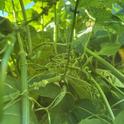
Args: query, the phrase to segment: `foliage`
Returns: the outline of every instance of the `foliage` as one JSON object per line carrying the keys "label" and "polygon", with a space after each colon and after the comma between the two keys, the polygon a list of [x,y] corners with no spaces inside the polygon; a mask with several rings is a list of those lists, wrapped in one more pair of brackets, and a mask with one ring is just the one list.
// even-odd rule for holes
{"label": "foliage", "polygon": [[5,0],[0,2],[0,9],[3,13],[7,13],[7,17],[0,16],[0,96],[0,123],[3,124],[13,123],[22,124],[123,124],[124,104],[124,83],[123,85],[124,77],[124,39],[123,37],[124,31],[123,27],[124,23],[124,2],[120,0],[44,0]]}

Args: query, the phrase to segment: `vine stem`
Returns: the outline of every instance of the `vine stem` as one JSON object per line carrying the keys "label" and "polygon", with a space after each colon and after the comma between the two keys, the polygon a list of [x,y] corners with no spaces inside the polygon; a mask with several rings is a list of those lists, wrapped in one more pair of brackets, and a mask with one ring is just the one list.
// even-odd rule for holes
{"label": "vine stem", "polygon": [[58,38],[57,40],[58,36],[58,32],[57,31],[58,27],[58,23],[57,20],[58,22],[57,18],[58,20],[57,15],[57,2],[54,6],[54,16],[55,18],[54,23],[55,21],[54,30],[53,36],[54,46],[55,54],[57,54],[57,42]]}
{"label": "vine stem", "polygon": [[2,59],[0,71],[0,77],[1,75],[0,80],[0,121],[2,121],[3,111],[3,103],[4,99],[3,101],[4,89],[4,85],[6,84],[4,84],[6,79],[8,66],[8,62],[11,54],[12,53],[15,41],[13,38],[13,41],[9,41],[8,39],[7,48],[4,55]]}
{"label": "vine stem", "polygon": [[[29,55],[31,55],[32,51],[32,44],[30,31],[28,25],[26,25],[25,28],[27,32],[27,37],[29,48],[28,46],[29,50]],[[26,24],[27,20],[27,18],[24,6],[23,0],[19,0],[22,11],[23,16],[24,20],[24,24]]]}
{"label": "vine stem", "polygon": [[30,106],[28,96],[28,89],[27,74],[27,65],[26,54],[24,50],[22,41],[19,33],[18,32],[17,36],[20,49],[20,62],[21,76],[21,88],[23,93],[24,91],[24,95],[22,97],[22,124],[29,124],[30,122],[30,108],[29,110]]}
{"label": "vine stem", "polygon": [[[27,71],[28,67],[27,64],[26,53],[24,49],[23,42],[20,35],[20,32],[16,32],[16,34],[17,38],[20,51],[19,50],[20,59],[19,63],[20,61],[21,80],[21,92],[25,94],[22,95],[22,114],[21,112],[22,118],[22,123],[20,124],[29,124],[30,122],[30,103],[28,97],[28,86],[27,75]],[[13,11],[13,15],[15,20],[15,25],[16,29],[18,27],[17,22],[17,18],[14,2],[14,0],[12,0]],[[26,15],[24,11],[24,7],[23,2],[24,1],[20,0],[20,3],[21,5],[24,18],[25,21],[26,19]]]}
{"label": "vine stem", "polygon": [[[27,68],[28,68],[27,66],[26,53],[24,49],[22,40],[20,34],[20,33],[17,34],[20,50],[20,58],[21,74],[21,81],[22,87],[21,85],[22,91],[22,92],[26,92],[25,93],[22,97],[22,124],[29,124],[30,122],[30,105],[28,97],[28,89],[27,74]],[[27,25],[25,28],[27,31],[27,36],[29,48],[29,55],[31,55],[32,51],[32,46],[30,33],[29,28]],[[24,20],[24,24],[25,22],[26,24],[27,20],[26,12],[25,12],[23,0],[19,0],[22,11],[23,16]]]}
{"label": "vine stem", "polygon": [[99,92],[104,102],[109,113],[112,119],[113,122],[115,119],[114,113],[113,112],[107,99],[103,91],[100,86],[92,76],[91,79],[95,85]]}
{"label": "vine stem", "polygon": [[74,15],[72,23],[71,30],[69,37],[69,43],[68,41],[69,46],[68,44],[68,50],[67,61],[64,74],[63,77],[64,79],[68,70],[68,68],[70,61],[71,48],[71,44],[73,40],[74,30],[76,22],[77,8],[78,10],[79,1],[81,0],[77,0],[76,3],[74,11]]}

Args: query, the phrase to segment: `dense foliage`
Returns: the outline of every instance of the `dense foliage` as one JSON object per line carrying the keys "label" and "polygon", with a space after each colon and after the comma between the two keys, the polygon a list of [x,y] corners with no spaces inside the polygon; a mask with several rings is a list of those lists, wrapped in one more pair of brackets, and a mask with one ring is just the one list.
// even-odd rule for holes
{"label": "dense foliage", "polygon": [[124,120],[123,116],[124,112],[124,39],[124,2],[121,0],[1,0],[0,3],[0,124],[10,124],[14,123],[19,124],[122,124]]}

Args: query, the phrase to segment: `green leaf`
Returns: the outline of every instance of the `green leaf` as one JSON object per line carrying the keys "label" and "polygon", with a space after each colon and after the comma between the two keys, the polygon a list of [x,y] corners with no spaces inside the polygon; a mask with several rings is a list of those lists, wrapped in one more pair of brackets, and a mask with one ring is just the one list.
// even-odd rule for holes
{"label": "green leaf", "polygon": [[124,122],[124,111],[121,111],[116,117],[114,123],[115,124],[123,124]]}
{"label": "green leaf", "polygon": [[[94,35],[96,35],[94,36],[98,39],[106,37],[109,37],[109,32],[105,31],[107,30],[101,29],[101,27],[96,27],[96,29],[94,30],[96,30]],[[100,29],[99,30],[99,28],[100,28]]]}
{"label": "green leaf", "polygon": [[114,43],[110,42],[112,43],[107,43],[103,44],[101,49],[98,53],[100,54],[98,55],[103,55],[110,56],[115,55],[119,49],[121,45],[118,43]]}
{"label": "green leaf", "polygon": [[[2,124],[10,124],[8,123],[13,124],[14,123],[18,124],[22,124],[21,108],[21,102],[19,99],[18,103],[16,100],[14,103],[14,101],[10,103],[8,103],[8,107],[4,110],[4,114],[2,122]],[[31,119],[30,124],[38,124],[38,122],[35,114],[34,111],[31,110],[30,114],[31,113],[30,117],[31,115]]]}
{"label": "green leaf", "polygon": [[124,44],[124,33],[122,32],[118,34],[118,41],[121,45],[122,47]]}
{"label": "green leaf", "polygon": [[69,76],[68,80],[70,85],[72,86],[75,91],[81,99],[90,99],[91,97],[92,91],[91,93],[92,89],[91,91],[91,86],[92,85],[88,84],[88,82],[78,79],[74,78],[70,76]]}
{"label": "green leaf", "polygon": [[112,14],[116,15],[117,14],[122,14],[123,13],[124,15],[123,11],[124,13],[124,10],[119,4],[115,3],[113,4],[112,5]]}
{"label": "green leaf", "polygon": [[120,20],[124,21],[124,7],[123,7],[116,3],[115,2],[112,6],[112,14],[119,18]]}
{"label": "green leaf", "polygon": [[[7,76],[6,81],[5,87],[4,88],[5,92],[4,99],[4,105],[5,103],[4,110],[5,108],[4,112],[2,124],[7,124],[12,123],[21,124],[22,120],[20,119],[22,119],[21,112],[21,102],[20,98],[21,94],[19,88],[20,90],[20,81],[10,76]],[[31,114],[31,120],[30,124],[38,124],[36,116],[34,112],[35,111],[30,110],[32,111]]]}
{"label": "green leaf", "polygon": [[[78,124],[105,124],[102,120],[98,119],[85,119],[81,120],[82,121]],[[117,123],[116,122],[116,124],[117,124]]]}
{"label": "green leaf", "polygon": [[0,0],[0,10],[3,10],[5,6],[5,0]]}
{"label": "green leaf", "polygon": [[[74,98],[72,95],[68,94],[63,98],[63,99],[60,104],[59,103],[56,107],[52,108],[49,112],[50,113],[51,123],[54,124],[59,124],[57,123],[62,124],[77,124],[77,117],[76,119],[74,115],[73,117],[72,111],[74,111],[74,101],[75,103]],[[41,123],[45,124],[49,124],[48,122],[47,115],[45,115],[42,119],[40,123],[43,124]]]}
{"label": "green leaf", "polygon": [[21,106],[20,102],[18,102],[14,104],[9,106],[4,112],[4,114],[2,124],[7,124],[11,123],[12,124],[12,123],[21,124]]}
{"label": "green leaf", "polygon": [[[110,20],[111,20],[111,15],[112,17],[111,11],[108,10],[102,7],[100,8],[95,7],[97,8],[91,8],[90,11],[91,15],[96,19],[96,23],[99,24],[100,24],[104,25],[105,23],[103,22]],[[98,12],[99,12],[99,13],[98,14]]]}
{"label": "green leaf", "polygon": [[90,40],[92,29],[92,27],[88,28],[84,30],[83,30],[77,34],[77,37],[75,41],[73,43],[72,41],[72,46],[76,53],[80,54],[79,55],[83,53],[84,49],[84,47],[86,47]]}
{"label": "green leaf", "polygon": [[61,90],[60,87],[55,84],[49,84],[45,87],[40,87],[38,91],[38,89],[35,90],[35,89],[31,91],[30,90],[30,95],[34,97],[38,97],[39,96],[51,98],[53,99],[54,98],[58,95]]}

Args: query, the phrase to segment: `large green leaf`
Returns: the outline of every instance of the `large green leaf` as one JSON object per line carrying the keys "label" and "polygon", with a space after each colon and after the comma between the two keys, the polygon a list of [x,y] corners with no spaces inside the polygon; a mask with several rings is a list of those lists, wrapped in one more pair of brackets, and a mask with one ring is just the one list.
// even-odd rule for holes
{"label": "large green leaf", "polygon": [[124,36],[123,38],[124,34],[123,32],[122,32],[118,34],[118,41],[121,45],[122,47],[124,44]]}
{"label": "large green leaf", "polygon": [[107,124],[102,121],[103,120],[98,119],[84,119],[78,124]]}
{"label": "large green leaf", "polygon": [[[21,101],[16,101],[14,102],[14,101],[9,104],[8,102],[9,105],[8,106],[4,111],[4,115],[2,120],[2,124],[7,124],[11,123],[22,124],[21,120],[22,122],[21,108]],[[30,115],[31,113],[30,118],[31,116],[30,120],[30,124],[38,124],[38,122],[35,114],[34,111],[31,110]]]}
{"label": "large green leaf", "polygon": [[78,79],[71,77],[68,78],[70,84],[78,95],[81,99],[90,99],[92,95],[91,85],[89,84],[88,83],[88,82]]}
{"label": "large green leaf", "polygon": [[[22,117],[21,112],[21,100],[20,85],[20,81],[10,76],[8,76],[6,80],[5,86],[4,90],[5,88],[4,103],[4,113],[2,121],[2,124],[6,124],[13,123],[21,124]],[[31,110],[31,122],[29,123],[34,124],[38,124],[38,122],[35,114],[34,111]]]}
{"label": "large green leaf", "polygon": [[116,117],[114,123],[115,124],[123,124],[124,123],[124,119],[123,114],[124,116],[124,111],[121,111]]}
{"label": "large green leaf", "polygon": [[[77,121],[75,117],[73,116],[71,116],[71,111],[73,111],[74,101],[74,99],[72,95],[68,94],[67,94],[60,103],[49,111],[50,114],[51,124],[59,124],[57,123],[62,124],[77,124]],[[49,124],[47,116],[45,116],[41,119],[41,123],[45,124]]]}
{"label": "large green leaf", "polygon": [[112,14],[118,17],[119,19],[120,17],[120,20],[124,21],[124,7],[123,7],[116,3],[115,2],[112,6]]}
{"label": "large green leaf", "polygon": [[114,43],[110,42],[112,43],[107,43],[103,44],[101,49],[98,53],[101,55],[112,56],[116,54],[119,49],[121,45],[118,43]]}
{"label": "large green leaf", "polygon": [[13,103],[13,105],[10,105],[4,112],[4,114],[2,124],[7,124],[12,123],[21,124],[21,105],[20,101],[16,103]]}

